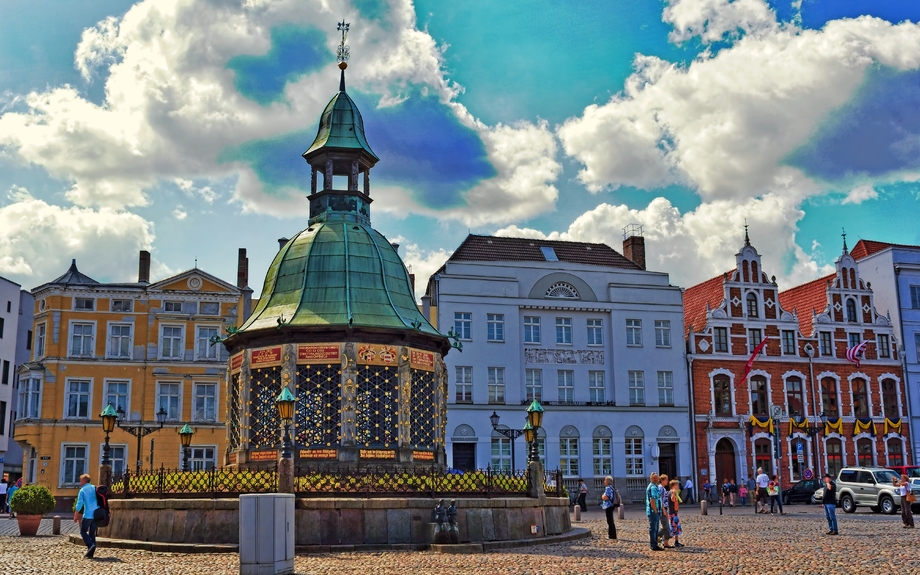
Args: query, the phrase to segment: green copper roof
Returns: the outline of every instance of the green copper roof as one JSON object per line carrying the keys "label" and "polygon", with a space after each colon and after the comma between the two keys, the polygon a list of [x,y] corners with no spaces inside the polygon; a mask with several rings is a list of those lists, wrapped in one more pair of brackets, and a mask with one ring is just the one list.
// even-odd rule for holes
{"label": "green copper roof", "polygon": [[424,333],[443,337],[418,310],[411,288],[408,272],[396,251],[384,237],[368,225],[349,221],[333,221],[314,224],[294,237],[277,254],[268,271],[259,304],[239,331],[248,332],[288,325],[294,327],[342,326],[417,330]]}
{"label": "green copper roof", "polygon": [[344,80],[340,90],[330,101],[322,113],[317,135],[313,143],[303,156],[307,158],[325,149],[352,150],[362,150],[371,156],[375,161],[380,161],[370,147],[366,139],[363,121],[361,114],[354,102],[344,91]]}

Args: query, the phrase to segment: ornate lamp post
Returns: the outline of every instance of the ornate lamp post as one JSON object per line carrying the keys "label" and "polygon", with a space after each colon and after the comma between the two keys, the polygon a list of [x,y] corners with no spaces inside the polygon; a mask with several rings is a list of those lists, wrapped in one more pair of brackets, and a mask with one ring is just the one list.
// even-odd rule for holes
{"label": "ornate lamp post", "polygon": [[117,410],[118,418],[115,423],[119,428],[127,432],[137,438],[137,472],[140,472],[142,463],[141,456],[141,442],[143,437],[163,428],[168,415],[162,406],[156,414],[157,424],[151,423],[138,422],[137,425],[128,425],[124,423],[125,412],[120,406]]}
{"label": "ornate lamp post", "polygon": [[100,484],[107,486],[111,485],[112,472],[111,461],[111,450],[109,442],[110,440],[109,435],[114,429],[118,414],[109,402],[106,407],[100,414],[103,430],[105,434],[105,440],[103,448],[103,454],[100,475]]}
{"label": "ornate lamp post", "polygon": [[538,438],[534,429],[528,420],[523,428],[522,432],[529,447],[528,454],[528,464],[534,461],[538,460],[538,454],[536,442]]}
{"label": "ornate lamp post", "polygon": [[183,449],[182,471],[189,471],[190,448],[192,437],[194,432],[187,422],[179,432],[181,444]]}
{"label": "ornate lamp post", "polygon": [[531,444],[530,461],[539,461],[539,453],[537,443],[539,439],[539,429],[541,428],[544,414],[544,409],[540,403],[535,398],[527,410],[527,423],[533,430],[533,435],[534,439]]}
{"label": "ornate lamp post", "polygon": [[515,440],[524,434],[523,430],[499,428],[499,423],[500,417],[494,410],[493,413],[490,417],[490,420],[493,430],[510,439],[511,441],[511,466],[513,471],[516,460],[515,455]]}
{"label": "ornate lamp post", "polygon": [[292,441],[290,429],[294,416],[296,398],[287,387],[283,388],[276,400],[276,404],[279,416],[282,422],[284,430],[281,459],[278,465],[278,493],[294,493],[294,476],[292,446]]}

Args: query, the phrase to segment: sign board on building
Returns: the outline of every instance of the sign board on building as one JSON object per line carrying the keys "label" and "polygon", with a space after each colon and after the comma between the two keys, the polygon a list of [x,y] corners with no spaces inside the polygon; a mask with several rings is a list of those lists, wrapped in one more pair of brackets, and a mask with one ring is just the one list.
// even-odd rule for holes
{"label": "sign board on building", "polygon": [[391,450],[367,449],[360,449],[359,455],[361,459],[370,459],[393,460],[395,459],[395,451]]}
{"label": "sign board on building", "polygon": [[275,347],[264,348],[252,350],[251,353],[250,365],[253,367],[267,367],[281,364],[282,356],[282,346],[273,346]]}
{"label": "sign board on building", "polygon": [[434,461],[434,452],[428,451],[413,451],[413,461]]}
{"label": "sign board on building", "polygon": [[301,449],[298,456],[302,459],[337,459],[338,454],[336,449]]}
{"label": "sign board on building", "polygon": [[362,344],[358,346],[357,355],[357,360],[359,364],[377,365],[391,365],[396,366],[398,363],[398,348],[394,346],[367,344]]}
{"label": "sign board on building", "polygon": [[40,459],[40,460],[44,461],[52,459],[51,458],[50,456],[44,455],[45,456],[41,456]]}
{"label": "sign board on building", "polygon": [[297,359],[298,363],[324,363],[328,361],[338,361],[340,357],[340,344],[317,344],[315,345],[300,345],[297,349]]}
{"label": "sign board on building", "polygon": [[414,350],[410,350],[410,367],[414,369],[418,369],[426,371],[434,371],[434,353],[424,351]]}
{"label": "sign board on building", "polygon": [[255,462],[266,461],[275,461],[278,457],[278,450],[265,450],[263,451],[252,451],[249,456],[249,461]]}
{"label": "sign board on building", "polygon": [[241,370],[243,359],[243,353],[241,352],[231,357],[230,362],[230,369],[231,373],[237,372],[237,371]]}
{"label": "sign board on building", "polygon": [[797,460],[800,465],[804,464],[804,446],[802,442],[797,442],[796,445]]}

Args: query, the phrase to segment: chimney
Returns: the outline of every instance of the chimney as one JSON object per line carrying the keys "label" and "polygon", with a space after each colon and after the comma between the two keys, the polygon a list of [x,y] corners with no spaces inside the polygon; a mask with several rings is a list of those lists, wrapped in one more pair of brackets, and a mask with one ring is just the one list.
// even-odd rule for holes
{"label": "chimney", "polygon": [[145,250],[141,250],[139,254],[139,260],[138,283],[144,283],[149,284],[150,275],[151,255],[149,251]]}
{"label": "chimney", "polygon": [[394,242],[390,242],[394,250],[398,253],[400,245],[399,243]]}
{"label": "chimney", "polygon": [[415,298],[415,275],[414,273],[410,273],[409,275],[412,297]]}
{"label": "chimney", "polygon": [[278,239],[279,251],[284,248],[284,246],[288,243],[289,239],[290,238],[285,238],[283,237]]}
{"label": "chimney", "polygon": [[643,270],[646,270],[646,259],[644,238],[642,234],[644,228],[638,224],[630,224],[624,228],[623,255]]}
{"label": "chimney", "polygon": [[248,286],[248,260],[246,248],[239,248],[238,253],[237,287],[244,288]]}

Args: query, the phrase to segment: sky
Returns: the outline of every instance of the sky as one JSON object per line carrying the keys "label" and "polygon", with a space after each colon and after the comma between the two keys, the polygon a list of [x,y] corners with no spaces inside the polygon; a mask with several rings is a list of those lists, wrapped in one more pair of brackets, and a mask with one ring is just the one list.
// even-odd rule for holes
{"label": "sky", "polygon": [[588,0],[578,3],[411,0],[82,0],[0,2],[0,274],[30,289],[63,274],[74,257],[81,271],[100,281],[136,280],[138,250],[151,249],[155,281],[196,266],[230,282],[235,278],[237,247],[249,249],[251,286],[258,293],[280,237],[290,237],[307,226],[309,168],[300,156],[314,140],[321,111],[338,88],[336,22],[350,21],[347,89],[363,113],[368,141],[381,160],[372,173],[372,224],[400,246],[400,253],[417,277],[417,291],[469,233],[602,242],[621,250],[623,227],[635,223],[643,225],[649,269],[669,273],[673,284],[688,287],[733,267],[746,222],[768,273],[785,289],[828,273],[840,252],[843,229],[851,248],[859,238],[920,245],[920,24],[920,3],[911,0]]}

